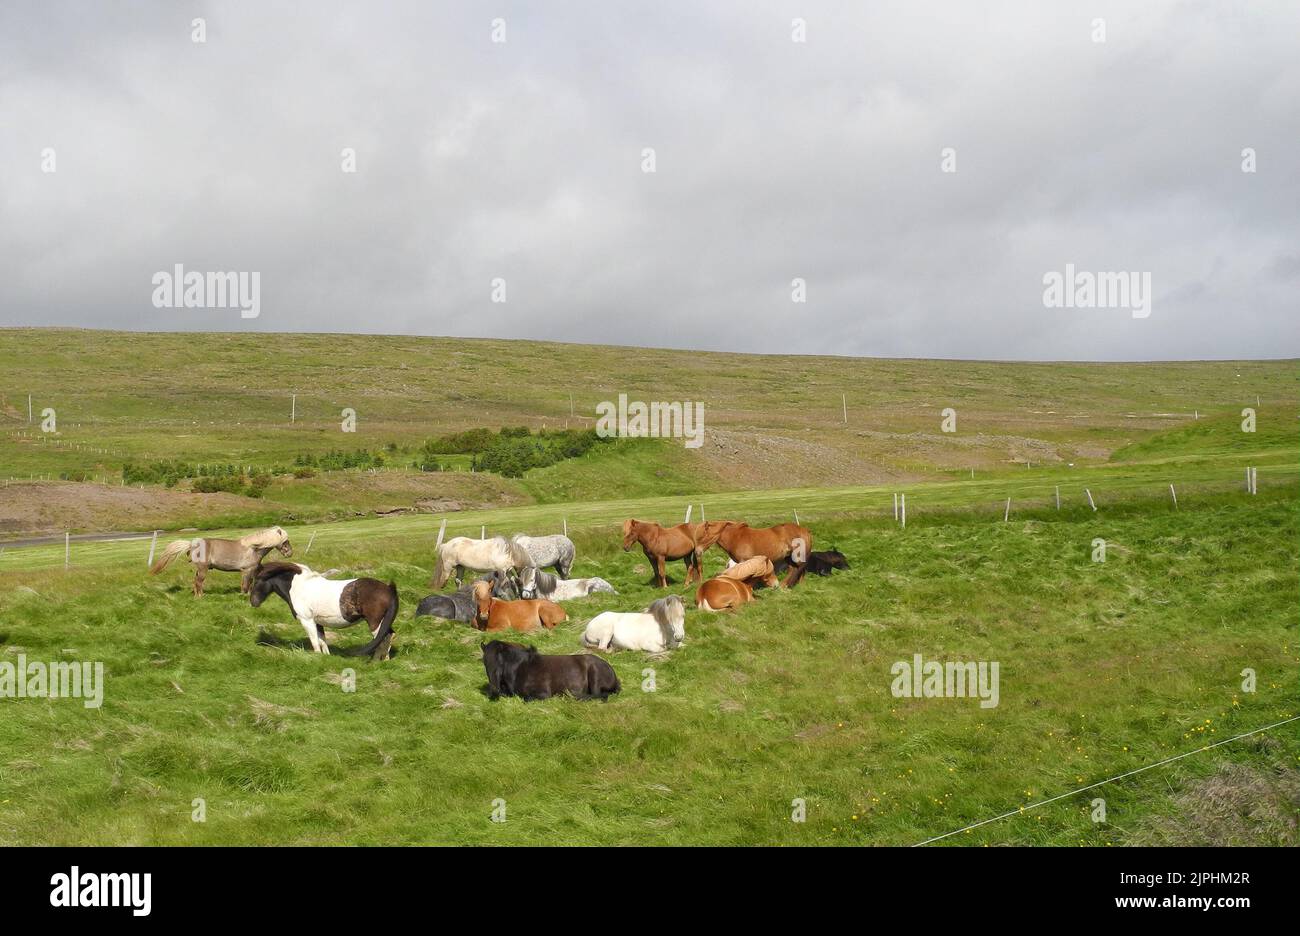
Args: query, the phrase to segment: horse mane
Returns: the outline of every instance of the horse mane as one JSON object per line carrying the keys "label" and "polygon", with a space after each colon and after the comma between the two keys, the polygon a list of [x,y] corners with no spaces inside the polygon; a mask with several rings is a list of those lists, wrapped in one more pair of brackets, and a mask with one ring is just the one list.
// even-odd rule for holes
{"label": "horse mane", "polygon": [[553,593],[558,586],[559,580],[557,576],[551,573],[545,572],[539,568],[535,570],[535,581],[538,593],[544,596]]}
{"label": "horse mane", "polygon": [[509,541],[507,545],[511,558],[512,563],[519,569],[532,564],[531,554],[520,540],[528,538],[521,534],[515,534]]}
{"label": "horse mane", "polygon": [[684,621],[684,612],[681,599],[673,594],[656,600],[650,604],[648,610],[653,616],[664,633],[665,643],[670,643],[675,639],[673,624],[680,618]]}
{"label": "horse mane", "polygon": [[280,526],[273,526],[244,536],[239,541],[242,545],[254,548],[274,548],[288,539],[287,533]]}
{"label": "horse mane", "polygon": [[307,571],[307,567],[291,562],[271,562],[261,564],[257,569],[256,576],[257,580],[263,580],[287,573],[298,574]]}

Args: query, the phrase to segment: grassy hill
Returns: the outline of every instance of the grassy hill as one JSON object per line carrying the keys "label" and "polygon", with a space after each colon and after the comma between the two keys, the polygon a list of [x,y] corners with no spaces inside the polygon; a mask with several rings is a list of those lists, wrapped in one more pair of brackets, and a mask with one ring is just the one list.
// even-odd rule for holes
{"label": "grassy hill", "polygon": [[[305,479],[277,478],[261,502],[219,494],[185,498],[163,491],[136,509],[123,494],[55,486],[34,497],[29,488],[0,488],[0,533],[256,523],[273,514],[302,522],[407,510],[438,510],[756,489],[893,484],[1005,474],[1016,470],[1165,460],[1286,459],[1295,448],[1296,362],[1194,362],[1153,364],[1001,363],[743,355],[506,341],[369,336],[121,333],[47,329],[0,330],[0,479],[84,477],[119,486],[123,462],[179,459],[266,467],[338,448],[394,449],[384,470]],[[701,449],[686,449],[675,439],[604,448],[516,480],[457,472],[428,475],[407,468],[425,440],[469,428],[592,426],[597,404],[622,394],[642,401],[698,401],[704,403],[706,432]],[[1259,410],[1259,431],[1248,436],[1238,427],[1244,405]],[[40,412],[48,406],[57,413],[57,433],[40,432]],[[341,431],[343,409],[356,410],[357,432]],[[941,432],[942,411],[956,410],[956,433]],[[27,423],[27,395],[31,394],[36,424]]]}

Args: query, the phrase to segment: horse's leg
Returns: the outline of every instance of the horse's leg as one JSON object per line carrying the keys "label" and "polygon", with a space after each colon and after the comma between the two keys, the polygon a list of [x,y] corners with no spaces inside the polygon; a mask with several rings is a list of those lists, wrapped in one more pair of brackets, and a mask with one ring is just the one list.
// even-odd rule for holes
{"label": "horse's leg", "polygon": [[242,570],[241,579],[241,584],[240,588],[241,594],[248,594],[250,590],[255,572],[256,566],[252,568],[247,568]]}
{"label": "horse's leg", "polygon": [[657,587],[664,588],[668,587],[668,580],[666,574],[666,565],[664,556],[660,555],[655,557],[657,577]]}
{"label": "horse's leg", "polygon": [[204,589],[204,584],[208,567],[206,563],[201,564],[196,564],[195,579],[193,591],[195,597],[202,597]]}
{"label": "horse's leg", "polygon": [[311,646],[314,652],[325,654],[329,653],[328,648],[325,643],[323,633],[323,628],[318,626],[312,618],[299,618],[306,633]]}

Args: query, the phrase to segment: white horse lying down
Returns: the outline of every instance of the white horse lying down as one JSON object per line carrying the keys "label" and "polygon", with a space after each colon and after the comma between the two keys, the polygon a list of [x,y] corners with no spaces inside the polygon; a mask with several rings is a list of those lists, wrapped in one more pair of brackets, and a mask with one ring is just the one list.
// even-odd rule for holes
{"label": "white horse lying down", "polygon": [[584,645],[604,651],[609,649],[640,650],[648,652],[661,652],[679,647],[685,640],[683,604],[679,596],[671,595],[654,601],[644,613],[603,612],[589,622],[582,638]]}
{"label": "white horse lying down", "polygon": [[478,572],[489,572],[500,571],[508,573],[515,568],[514,554],[510,542],[503,537],[484,539],[472,539],[465,537],[453,537],[442,544],[438,551],[437,564],[431,586],[436,589],[442,588],[454,572],[455,583],[460,586],[464,570],[469,569]]}
{"label": "white horse lying down", "polygon": [[606,580],[598,577],[571,579],[563,579],[531,566],[527,566],[521,570],[519,577],[520,596],[525,599],[542,598],[554,601],[560,601],[583,597],[595,592],[618,593]]}

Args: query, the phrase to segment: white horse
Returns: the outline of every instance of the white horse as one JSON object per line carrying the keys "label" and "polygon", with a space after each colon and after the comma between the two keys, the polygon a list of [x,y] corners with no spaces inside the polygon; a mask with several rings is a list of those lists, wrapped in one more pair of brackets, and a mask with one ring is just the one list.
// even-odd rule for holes
{"label": "white horse", "polygon": [[514,563],[516,568],[521,570],[530,566],[541,569],[551,567],[560,578],[567,579],[575,558],[576,549],[572,541],[566,536],[558,534],[540,537],[532,537],[517,533],[511,539],[511,548],[514,555]]}
{"label": "white horse", "polygon": [[679,596],[671,595],[654,601],[645,612],[637,613],[607,612],[598,615],[589,622],[582,637],[583,645],[604,651],[611,649],[641,650],[648,652],[661,652],[679,647],[685,641],[684,606]]}
{"label": "white horse", "polygon": [[543,598],[553,601],[560,601],[589,596],[593,592],[617,593],[610,583],[599,577],[568,579],[563,579],[528,565],[520,571],[519,579],[520,595],[523,599]]}
{"label": "white horse", "polygon": [[459,588],[464,570],[468,569],[478,572],[511,572],[516,567],[515,556],[510,543],[503,537],[484,539],[472,539],[465,537],[455,537],[442,544],[438,551],[438,559],[431,587],[441,589],[453,574]]}

